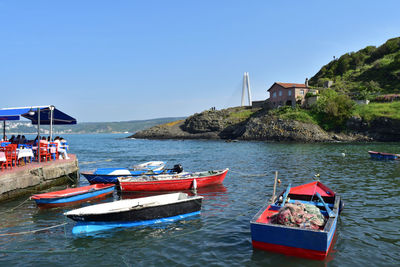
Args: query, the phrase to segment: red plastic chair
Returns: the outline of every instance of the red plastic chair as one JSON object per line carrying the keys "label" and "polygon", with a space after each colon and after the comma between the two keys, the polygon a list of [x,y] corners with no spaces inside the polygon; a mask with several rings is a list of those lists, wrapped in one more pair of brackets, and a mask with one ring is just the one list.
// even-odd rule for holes
{"label": "red plastic chair", "polygon": [[11,144],[6,147],[6,158],[8,157],[12,164],[13,164],[15,168],[17,165],[18,158],[17,157],[17,153],[16,148],[17,150],[17,145],[15,144]]}
{"label": "red plastic chair", "polygon": [[6,161],[1,162],[1,169],[3,170],[4,166],[7,170],[8,166],[12,169],[13,162],[13,158],[12,147],[7,147],[2,151],[5,153]]}
{"label": "red plastic chair", "polygon": [[[46,161],[50,160],[51,156],[51,155],[48,150],[48,145],[45,143],[39,143],[40,155],[40,160],[44,159],[44,161]],[[37,152],[36,157],[37,162],[38,160],[38,156],[39,152]]]}

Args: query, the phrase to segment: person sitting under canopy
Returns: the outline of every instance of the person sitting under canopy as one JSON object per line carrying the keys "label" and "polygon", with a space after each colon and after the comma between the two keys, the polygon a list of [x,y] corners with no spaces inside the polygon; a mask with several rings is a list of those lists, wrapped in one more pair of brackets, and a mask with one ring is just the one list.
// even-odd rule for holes
{"label": "person sitting under canopy", "polygon": [[58,136],[56,136],[54,140],[54,141],[57,145],[58,153],[59,151],[59,159],[65,158],[63,159],[69,159],[66,148],[62,147],[61,142],[61,138]]}

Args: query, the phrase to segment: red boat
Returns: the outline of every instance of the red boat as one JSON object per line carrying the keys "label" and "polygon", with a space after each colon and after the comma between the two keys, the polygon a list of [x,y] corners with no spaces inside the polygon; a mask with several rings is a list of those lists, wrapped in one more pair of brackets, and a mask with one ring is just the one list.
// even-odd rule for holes
{"label": "red boat", "polygon": [[34,195],[30,198],[34,200],[39,207],[54,207],[70,205],[79,203],[84,202],[91,199],[100,198],[113,193],[114,189],[114,184],[96,184],[92,185],[74,188],[68,188],[64,190],[57,191],[40,194]]}
{"label": "red boat", "polygon": [[199,172],[195,172],[191,173],[185,172],[177,174],[169,175],[168,174],[162,175],[149,176],[129,177],[120,177],[118,178],[121,191],[170,191],[189,190],[195,188],[199,188],[222,183],[229,169],[227,168],[223,170],[218,170]]}

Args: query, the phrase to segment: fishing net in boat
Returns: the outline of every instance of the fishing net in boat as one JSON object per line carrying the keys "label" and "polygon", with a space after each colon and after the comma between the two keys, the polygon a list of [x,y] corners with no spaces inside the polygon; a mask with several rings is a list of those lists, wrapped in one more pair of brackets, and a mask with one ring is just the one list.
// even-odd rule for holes
{"label": "fishing net in boat", "polygon": [[295,227],[298,227],[306,229],[320,229],[325,223],[324,217],[320,211],[315,205],[308,204],[304,204],[299,202],[289,203],[285,204],[285,206],[280,209],[278,213],[273,216],[272,221],[273,223],[278,224]]}

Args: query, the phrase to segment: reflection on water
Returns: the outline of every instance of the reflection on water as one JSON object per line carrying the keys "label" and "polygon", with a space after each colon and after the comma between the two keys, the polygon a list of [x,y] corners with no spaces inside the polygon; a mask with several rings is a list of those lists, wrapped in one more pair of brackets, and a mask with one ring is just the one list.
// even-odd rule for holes
{"label": "reflection on water", "polygon": [[[28,196],[0,204],[0,264],[6,266],[22,265],[27,266],[45,265],[58,266],[66,262],[71,266],[86,265],[190,265],[203,266],[218,265],[247,266],[346,266],[397,265],[400,258],[400,217],[400,207],[397,203],[400,196],[400,161],[378,161],[370,159],[367,150],[399,152],[400,147],[397,143],[387,144],[374,143],[370,144],[308,144],[251,142],[187,141],[169,141],[120,139],[121,135],[69,135],[70,153],[76,153],[81,164],[81,171],[103,167],[127,167],[136,163],[153,160],[165,160],[168,168],[180,163],[186,171],[199,171],[230,168],[223,185],[197,189],[197,194],[204,196],[202,211],[200,216],[167,224],[105,231],[92,236],[74,236],[70,233],[75,222],[62,216],[64,212],[78,207],[122,199],[150,196],[156,193],[116,193],[106,198],[73,206],[48,209],[38,209],[33,201],[26,200]],[[315,174],[320,174],[321,181],[340,194],[346,205],[339,220],[335,237],[336,241],[327,259],[321,262],[295,258],[252,249],[249,221],[271,196],[275,170],[282,182],[277,191],[281,191],[291,182],[293,186],[312,181]],[[29,232],[57,225],[62,226],[33,233]],[[87,185],[85,178],[81,177],[80,185]]]}

